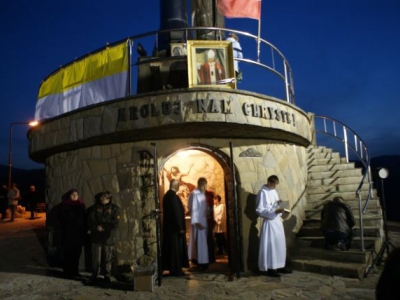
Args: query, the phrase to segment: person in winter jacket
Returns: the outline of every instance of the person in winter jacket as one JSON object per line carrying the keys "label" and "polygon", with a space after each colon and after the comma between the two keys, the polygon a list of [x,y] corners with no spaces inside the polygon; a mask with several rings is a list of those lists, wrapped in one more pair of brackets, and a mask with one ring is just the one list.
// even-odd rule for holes
{"label": "person in winter jacket", "polygon": [[11,212],[11,220],[9,221],[14,221],[16,208],[17,208],[18,202],[20,199],[21,198],[19,189],[17,188],[17,184],[13,183],[11,186],[11,188],[9,189],[7,197],[8,197],[8,202]]}
{"label": "person in winter jacket", "polygon": [[353,214],[349,206],[343,202],[343,197],[336,197],[331,201],[327,202],[324,206],[321,213],[321,229],[325,237],[325,249],[332,250],[334,245],[335,246],[344,251],[347,250],[351,247],[351,241],[353,236],[353,232],[352,228],[354,227],[355,223]]}
{"label": "person in winter jacket", "polygon": [[58,216],[61,236],[61,246],[63,249],[63,273],[66,278],[78,278],[82,276],[79,273],[79,264],[82,248],[86,241],[86,208],[76,189],[71,189],[62,196],[62,203],[60,204]]}
{"label": "person in winter jacket", "polygon": [[104,270],[104,282],[111,282],[111,270],[112,266],[116,229],[118,225],[120,217],[119,208],[118,206],[112,203],[112,196],[110,192],[106,191],[100,193],[95,196],[95,204],[88,208],[88,232],[90,237],[92,254],[92,274],[87,284],[92,284],[97,282],[100,269]]}
{"label": "person in winter jacket", "polygon": [[34,220],[35,218],[35,212],[37,204],[40,202],[40,195],[35,186],[33,185],[32,184],[29,188],[29,190],[26,196],[30,211],[30,220]]}

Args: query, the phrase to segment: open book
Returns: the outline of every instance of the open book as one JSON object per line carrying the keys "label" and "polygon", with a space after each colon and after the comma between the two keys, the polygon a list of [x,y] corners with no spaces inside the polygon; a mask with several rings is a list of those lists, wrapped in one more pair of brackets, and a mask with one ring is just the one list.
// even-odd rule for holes
{"label": "open book", "polygon": [[283,209],[285,211],[282,213],[290,213],[291,211],[290,206],[290,202],[288,201],[282,201],[279,205],[279,207]]}

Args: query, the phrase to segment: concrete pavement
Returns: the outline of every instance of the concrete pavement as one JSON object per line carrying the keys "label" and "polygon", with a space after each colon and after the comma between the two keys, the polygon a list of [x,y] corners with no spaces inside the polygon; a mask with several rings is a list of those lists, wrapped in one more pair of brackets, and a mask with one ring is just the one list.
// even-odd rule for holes
{"label": "concrete pavement", "polygon": [[[120,283],[114,280],[110,285],[86,286],[80,281],[68,280],[61,277],[61,269],[48,267],[43,249],[45,213],[40,213],[35,220],[30,220],[27,212],[23,218],[19,218],[14,222],[0,222],[0,299],[65,299],[209,299],[337,299],[375,299],[375,287],[380,274],[380,267],[376,267],[370,273],[368,277],[363,280],[334,277],[295,271],[280,278],[272,278],[264,276],[251,274],[244,274],[238,279],[218,270],[212,266],[208,272],[202,273],[189,269],[186,277],[177,278],[163,277],[162,287],[156,286],[152,292],[144,292],[134,291],[133,284]],[[400,246],[400,234],[396,231],[389,231],[392,243]],[[89,273],[81,272],[88,277]]]}

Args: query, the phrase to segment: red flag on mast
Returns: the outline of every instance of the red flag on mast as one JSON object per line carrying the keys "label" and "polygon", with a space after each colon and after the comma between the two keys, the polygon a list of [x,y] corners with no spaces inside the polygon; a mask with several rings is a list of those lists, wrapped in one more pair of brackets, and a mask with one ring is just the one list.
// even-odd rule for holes
{"label": "red flag on mast", "polygon": [[260,19],[261,15],[261,0],[218,0],[217,6],[220,13],[226,17],[235,18],[245,18]]}

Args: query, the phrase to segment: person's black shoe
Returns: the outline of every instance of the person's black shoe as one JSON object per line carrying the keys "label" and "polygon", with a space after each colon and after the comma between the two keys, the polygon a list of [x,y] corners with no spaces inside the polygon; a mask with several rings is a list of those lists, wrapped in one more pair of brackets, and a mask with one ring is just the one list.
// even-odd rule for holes
{"label": "person's black shoe", "polygon": [[76,273],[65,271],[63,273],[63,278],[68,279],[73,279],[73,280],[77,279],[78,275],[79,276],[81,275],[78,273]]}
{"label": "person's black shoe", "polygon": [[199,265],[197,260],[196,259],[192,259],[191,261],[193,265]]}
{"label": "person's black shoe", "polygon": [[73,275],[69,274],[63,273],[62,277],[65,279],[74,279]]}
{"label": "person's black shoe", "polygon": [[169,276],[178,277],[182,277],[187,275],[183,272],[181,271],[177,272],[171,272],[170,271]]}
{"label": "person's black shoe", "polygon": [[266,275],[270,277],[281,277],[281,275],[276,271],[278,270],[273,269],[269,269],[268,271],[267,269],[267,273]]}
{"label": "person's black shoe", "polygon": [[293,271],[289,269],[285,268],[281,268],[277,269],[277,272],[280,273],[285,274],[289,274],[293,273]]}
{"label": "person's black shoe", "polygon": [[199,264],[198,267],[200,271],[207,271],[208,270],[208,266],[210,265],[206,264]]}
{"label": "person's black shoe", "polygon": [[346,245],[343,244],[339,242],[337,245],[338,248],[342,251],[347,251],[348,250],[346,246]]}
{"label": "person's black shoe", "polygon": [[111,282],[111,278],[109,276],[105,276],[104,278],[104,282],[106,283],[110,283]]}
{"label": "person's black shoe", "polygon": [[90,277],[84,284],[87,285],[93,285],[97,284],[98,281],[97,278]]}
{"label": "person's black shoe", "polygon": [[72,278],[77,280],[81,280],[85,278],[85,276],[84,276],[79,273],[75,273],[73,274],[72,274],[71,278],[72,276]]}

